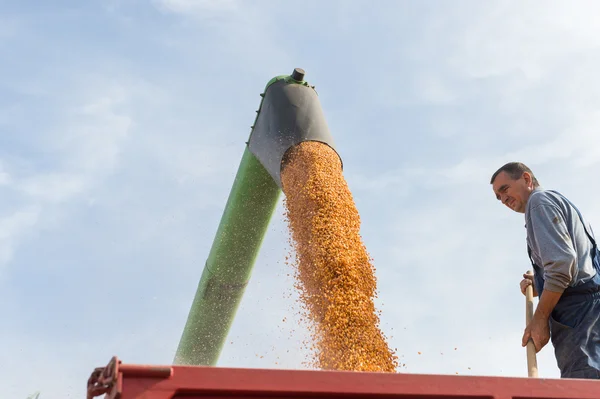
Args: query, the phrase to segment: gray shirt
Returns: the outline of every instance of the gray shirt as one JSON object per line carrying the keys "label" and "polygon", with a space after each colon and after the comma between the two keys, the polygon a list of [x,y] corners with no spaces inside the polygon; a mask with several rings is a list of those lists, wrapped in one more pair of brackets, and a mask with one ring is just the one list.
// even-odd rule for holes
{"label": "gray shirt", "polygon": [[[587,236],[576,210],[566,201],[558,195],[538,187],[531,194],[528,200],[525,212],[525,216],[527,235],[527,242],[531,249],[533,260],[538,267],[543,268],[544,290],[562,293],[568,286],[574,286],[584,283],[593,277],[596,273],[591,258],[592,243]],[[590,225],[584,220],[589,233],[594,236]]]}

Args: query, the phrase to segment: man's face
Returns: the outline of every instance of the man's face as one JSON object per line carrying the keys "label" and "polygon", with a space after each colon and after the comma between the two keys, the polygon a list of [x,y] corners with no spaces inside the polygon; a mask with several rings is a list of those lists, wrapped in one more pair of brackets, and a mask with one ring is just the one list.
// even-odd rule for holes
{"label": "man's face", "polygon": [[525,213],[525,208],[530,194],[533,190],[533,185],[531,175],[525,171],[519,179],[514,180],[504,172],[499,173],[493,183],[493,189],[498,200],[514,211],[520,213]]}

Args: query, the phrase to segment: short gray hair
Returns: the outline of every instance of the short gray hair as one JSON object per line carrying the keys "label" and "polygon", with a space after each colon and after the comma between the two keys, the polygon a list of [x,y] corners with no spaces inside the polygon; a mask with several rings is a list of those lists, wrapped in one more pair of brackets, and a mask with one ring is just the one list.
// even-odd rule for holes
{"label": "short gray hair", "polygon": [[520,162],[509,162],[501,167],[493,174],[490,183],[491,185],[499,174],[504,171],[506,173],[514,180],[518,179],[522,176],[524,172],[528,172],[532,176],[533,186],[538,188],[539,184],[537,179],[534,175],[530,168],[524,164]]}

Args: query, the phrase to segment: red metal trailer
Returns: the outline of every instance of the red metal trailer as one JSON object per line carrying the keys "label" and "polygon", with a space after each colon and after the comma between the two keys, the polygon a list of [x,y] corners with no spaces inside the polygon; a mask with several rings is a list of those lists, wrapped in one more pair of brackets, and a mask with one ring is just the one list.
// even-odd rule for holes
{"label": "red metal trailer", "polygon": [[304,398],[319,399],[349,397],[356,399],[463,399],[600,399],[600,381],[594,380],[524,378],[404,374],[296,370],[250,369],[191,366],[162,366],[123,364],[114,356],[106,367],[97,368],[88,379],[88,399],[106,394],[105,399],[254,399],[266,397],[273,399],[300,399]]}

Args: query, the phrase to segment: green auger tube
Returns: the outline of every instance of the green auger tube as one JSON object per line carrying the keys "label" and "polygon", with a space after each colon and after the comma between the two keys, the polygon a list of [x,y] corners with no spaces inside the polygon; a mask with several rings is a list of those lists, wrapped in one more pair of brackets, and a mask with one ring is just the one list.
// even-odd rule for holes
{"label": "green auger tube", "polygon": [[330,134],[314,87],[304,81],[304,71],[297,67],[292,74],[275,77],[267,83],[254,124],[217,231],[193,301],[175,357],[174,364],[215,366],[217,362],[249,280],[263,239],[281,194],[280,172],[287,150],[300,142],[310,140],[320,141],[334,148],[333,140]]}

